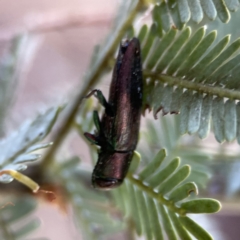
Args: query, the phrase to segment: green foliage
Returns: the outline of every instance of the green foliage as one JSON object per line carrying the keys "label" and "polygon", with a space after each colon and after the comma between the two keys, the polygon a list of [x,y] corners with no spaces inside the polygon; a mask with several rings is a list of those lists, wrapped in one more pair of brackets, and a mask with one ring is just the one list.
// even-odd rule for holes
{"label": "green foliage", "polygon": [[[2,140],[0,143],[1,152],[0,161],[1,168],[0,171],[7,170],[17,170],[15,171],[25,170],[27,166],[23,163],[35,161],[39,158],[40,154],[32,154],[33,151],[44,148],[49,147],[52,143],[39,143],[50,131],[52,127],[56,120],[59,110],[58,108],[50,108],[47,112],[43,114],[38,116],[34,121],[28,121],[23,124],[18,131],[13,133],[7,138]],[[0,181],[7,183],[12,181],[14,179],[10,176],[5,174],[0,177]]]}
{"label": "green foliage", "polygon": [[[200,227],[197,223],[185,216],[187,213],[213,213],[219,211],[221,205],[217,200],[199,198],[201,199],[190,198],[191,200],[186,201],[190,194],[198,192],[196,185],[192,182],[187,182],[183,184],[183,181],[188,178],[191,171],[189,164],[179,167],[180,159],[174,159],[165,167],[162,166],[166,156],[166,152],[163,148],[156,156],[154,160],[143,169],[141,170],[139,174],[134,175],[134,172],[130,171],[122,187],[113,191],[114,199],[119,208],[124,214],[126,218],[131,218],[134,223],[135,229],[138,235],[144,234],[147,239],[163,239],[164,233],[168,236],[169,239],[192,239],[189,234],[188,231],[201,239],[212,239],[210,235]],[[185,226],[185,221],[191,221],[194,226],[189,228]],[[138,160],[134,158],[133,163]]]}
{"label": "green foliage", "polygon": [[226,0],[193,0],[189,1],[185,0],[175,0],[163,1],[155,0],[160,3],[155,8],[153,12],[153,19],[157,21],[158,25],[158,32],[161,33],[164,31],[167,32],[173,24],[177,29],[182,29],[185,23],[187,23],[190,19],[194,22],[199,23],[206,17],[210,20],[214,20],[217,16],[222,22],[227,23],[230,19],[230,12],[228,11],[234,12],[238,10],[239,4],[238,0],[232,0],[234,1]]}
{"label": "green foliage", "polygon": [[57,167],[53,173],[56,177],[55,181],[59,181],[63,183],[62,186],[64,189],[64,193],[67,197],[67,200],[71,202],[74,212],[74,216],[78,224],[82,230],[82,233],[85,239],[93,240],[96,239],[106,239],[107,236],[121,231],[124,229],[125,223],[117,219],[112,216],[119,214],[119,212],[116,207],[113,206],[109,200],[106,194],[100,193],[91,188],[89,184],[90,177],[90,172],[83,167],[78,168],[79,164],[79,160],[76,156],[76,158],[69,159],[62,164]]}
{"label": "green foliage", "polygon": [[[129,234],[136,231],[139,236],[145,235],[147,239],[162,239],[165,234],[172,239],[177,239],[177,235],[180,239],[192,239],[190,233],[202,239],[213,239],[210,235],[195,222],[185,215],[189,213],[211,213],[219,211],[220,207],[220,203],[216,200],[203,198],[194,198],[193,195],[198,193],[197,185],[192,182],[184,182],[188,177],[191,171],[189,165],[179,166],[180,159],[174,159],[169,163],[167,167],[163,167],[166,160],[166,151],[162,148],[152,162],[135,175],[140,159],[139,155],[136,152],[128,175],[123,185],[119,188],[108,193],[99,191],[89,188],[90,184],[90,172],[82,165],[79,166],[79,158],[70,159],[50,172],[55,176],[55,182],[61,182],[64,189],[64,196],[67,196],[67,200],[71,202],[74,210],[76,220],[82,230],[85,239],[106,239],[107,235],[125,231]],[[192,222],[189,225],[185,222]]]}
{"label": "green foliage", "polygon": [[[154,24],[146,33],[142,42],[143,50],[148,46],[148,55],[143,54],[143,61],[145,81],[145,108],[152,109],[155,117],[158,112],[162,110],[163,114],[172,113],[180,113],[180,130],[181,134],[190,133],[188,134],[198,133],[200,138],[204,138],[209,134],[210,128],[210,121],[212,120],[214,134],[218,142],[229,141],[233,141],[236,137],[239,143],[240,136],[237,126],[239,116],[238,103],[235,101],[240,99],[239,88],[237,81],[239,75],[238,73],[240,40],[238,39],[229,45],[230,36],[226,36],[216,44],[215,42],[216,34],[215,30],[206,35],[206,28],[199,28],[191,37],[191,28],[184,28],[181,32],[173,28],[160,39],[155,33],[155,42],[151,41],[154,27]],[[149,42],[153,43],[149,49]],[[229,100],[224,101],[225,97]]]}
{"label": "green foliage", "polygon": [[[198,190],[197,185],[193,182],[196,178],[201,186],[204,187],[209,175],[205,173],[209,170],[204,167],[206,156],[201,150],[194,149],[191,154],[187,147],[177,145],[180,137],[179,124],[179,118],[175,118],[161,119],[160,124],[161,134],[157,127],[149,122],[147,130],[143,135],[144,143],[140,143],[139,148],[146,158],[141,163],[141,167],[138,167],[140,160],[140,155],[136,154],[132,162],[127,179],[125,179],[123,186],[110,192],[114,195],[109,204],[109,205],[118,207],[125,223],[131,223],[130,228],[127,232],[131,231],[136,232],[139,236],[145,235],[146,239],[164,239],[165,234],[171,239],[177,239],[177,235],[180,239],[192,239],[189,234],[190,233],[203,239],[213,239],[210,235],[196,223],[185,215],[189,213],[213,213],[219,211],[220,207],[220,203],[214,199],[194,198],[192,194],[198,195]],[[78,129],[82,136],[82,127],[86,131],[91,131],[93,126],[93,117],[89,118],[86,114],[89,108],[91,109],[92,100],[89,100],[81,110],[81,118],[78,119]],[[168,147],[172,157],[179,152],[183,158],[184,162],[182,165],[179,158],[175,158],[167,157],[164,149],[153,155],[153,145],[157,150],[161,145]],[[88,124],[82,125],[84,117],[88,118]],[[184,223],[188,221],[194,222],[187,228]],[[190,167],[186,162],[192,163],[193,173]],[[73,174],[69,170],[69,176]],[[136,170],[140,168],[140,173]]]}
{"label": "green foliage", "polygon": [[[23,163],[35,161],[39,158],[40,154],[31,154],[36,150],[48,147],[52,144],[50,143],[38,143],[47,136],[56,120],[59,112],[59,108],[51,108],[44,114],[38,115],[34,121],[27,121],[20,127],[18,131],[12,133],[7,137],[1,139],[0,144],[1,153],[0,158],[0,172],[6,170],[17,170],[15,171],[25,170],[27,166]],[[27,43],[30,48],[30,44],[26,35],[15,37],[12,42],[9,51],[5,52],[0,62],[0,87],[1,91],[0,98],[1,98],[0,105],[0,130],[2,135],[4,132],[4,124],[7,118],[7,112],[13,99],[15,87],[17,83],[18,77],[20,71],[19,66],[26,60],[25,57],[26,52],[25,48]],[[9,183],[14,179],[11,176],[4,174],[0,176],[0,182]]]}
{"label": "green foliage", "polygon": [[[96,46],[82,87],[63,117],[62,125],[53,138],[55,144],[37,167],[42,178],[47,179],[51,185],[57,184],[63,190],[66,203],[70,203],[74,211],[74,217],[81,229],[85,239],[103,239],[120,232],[133,240],[136,234],[147,239],[212,239],[211,235],[188,216],[190,214],[215,213],[222,207],[217,200],[206,198],[197,198],[198,187],[205,188],[209,175],[208,157],[204,148],[199,147],[199,142],[195,137],[191,137],[190,142],[184,142],[181,136],[186,133],[197,133],[201,139],[209,134],[211,122],[217,142],[240,140],[239,120],[240,116],[240,95],[238,83],[240,58],[240,39],[230,42],[230,36],[226,35],[217,41],[217,28],[210,32],[196,24],[205,21],[214,20],[217,16],[224,23],[228,22],[231,16],[229,11],[236,11],[240,5],[237,0],[188,0],[170,1],[133,0],[123,2],[110,32],[103,43]],[[54,155],[73,125],[82,138],[84,132],[92,132],[94,128],[92,111],[94,107],[91,99],[80,105],[89,90],[94,88],[101,76],[109,70],[115,53],[120,41],[125,36],[131,37],[137,36],[141,42],[144,82],[144,101],[143,116],[147,109],[152,110],[155,118],[161,109],[164,116],[168,113],[181,113],[178,117],[165,117],[158,121],[147,120],[146,127],[142,132],[138,150],[141,154],[136,152],[126,179],[121,187],[110,192],[100,192],[92,189],[90,181],[90,171],[80,164],[78,158],[66,159],[63,164],[55,159]],[[51,146],[40,142],[50,132],[59,112],[59,107],[54,107],[32,121],[26,122],[18,131],[1,140],[0,145],[1,152],[0,159],[1,170],[22,170],[26,168],[26,163],[37,160],[40,155],[31,152]],[[17,81],[18,70],[17,66],[20,58],[21,38],[16,38],[10,50],[0,62],[0,84],[1,90],[0,99],[0,132],[3,136],[9,105],[13,99],[12,88]],[[9,231],[12,222],[24,217],[32,208],[31,202],[23,201],[20,207],[7,207],[0,210],[1,229],[6,240],[18,239],[36,226],[35,221],[16,231]],[[142,25],[138,32],[133,24],[137,16],[143,13],[152,2],[157,3],[152,12],[152,25]],[[97,148],[87,142],[93,164],[96,160]],[[6,183],[13,179],[7,175],[1,175],[0,181]]]}
{"label": "green foliage", "polygon": [[5,133],[4,128],[5,130],[5,123],[6,117],[8,113],[9,107],[11,104],[13,100],[14,96],[14,90],[15,90],[18,79],[21,64],[24,60],[24,55],[22,52],[23,50],[29,43],[27,36],[18,36],[13,39],[9,50],[5,52],[4,53],[0,60],[0,136],[3,137]]}
{"label": "green foliage", "polygon": [[[16,240],[27,239],[24,237],[36,229],[40,224],[40,223],[39,219],[33,218],[27,220],[27,223],[25,219],[31,212],[33,212],[36,207],[36,202],[34,199],[25,196],[24,198],[19,198],[16,202],[15,200],[14,205],[4,205],[7,203],[2,201],[1,204],[3,206],[0,211],[0,238],[6,240]],[[13,228],[12,226],[18,222],[22,221],[23,219],[25,222],[20,226]],[[43,240],[47,240],[44,238],[40,239]]]}
{"label": "green foliage", "polygon": [[154,122],[149,120],[147,122],[147,128],[141,131],[141,138],[138,146],[138,150],[141,154],[144,162],[142,164],[143,166],[150,163],[156,156],[153,155],[157,153],[158,149],[165,148],[168,150],[169,156],[166,157],[170,160],[176,156],[179,156],[181,159],[181,164],[190,164],[192,169],[189,178],[196,183],[198,187],[205,188],[211,174],[210,167],[209,169],[210,161],[210,157],[205,148],[199,148],[199,141],[195,135],[190,137],[191,140],[184,144],[180,131],[180,115],[175,115],[171,116],[166,116]]}

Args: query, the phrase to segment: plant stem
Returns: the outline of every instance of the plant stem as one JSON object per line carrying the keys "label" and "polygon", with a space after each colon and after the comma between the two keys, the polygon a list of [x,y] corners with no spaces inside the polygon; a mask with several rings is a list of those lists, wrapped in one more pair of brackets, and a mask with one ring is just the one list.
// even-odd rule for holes
{"label": "plant stem", "polygon": [[136,16],[143,6],[143,3],[139,0],[133,6],[131,10],[128,14],[126,19],[118,26],[117,26],[115,30],[111,35],[108,42],[104,48],[99,54],[98,58],[92,66],[90,66],[91,70],[86,76],[84,81],[85,83],[73,100],[73,101],[60,126],[60,128],[56,134],[53,138],[54,145],[50,149],[46,154],[43,159],[42,163],[42,167],[45,168],[50,165],[53,160],[53,158],[58,149],[71,128],[72,124],[77,113],[78,113],[79,107],[83,99],[88,93],[89,89],[93,88],[99,79],[103,72],[107,64],[110,57],[112,57],[118,44],[128,28],[129,28]]}
{"label": "plant stem", "polygon": [[192,81],[185,80],[177,77],[168,76],[163,74],[159,74],[155,72],[147,71],[149,70],[144,70],[144,76],[145,78],[149,78],[156,79],[164,83],[166,83],[170,85],[180,87],[198,92],[206,93],[207,94],[220,97],[222,98],[226,98],[234,100],[239,100],[240,98],[240,91],[225,89],[220,87],[205,85],[207,84],[196,83]]}

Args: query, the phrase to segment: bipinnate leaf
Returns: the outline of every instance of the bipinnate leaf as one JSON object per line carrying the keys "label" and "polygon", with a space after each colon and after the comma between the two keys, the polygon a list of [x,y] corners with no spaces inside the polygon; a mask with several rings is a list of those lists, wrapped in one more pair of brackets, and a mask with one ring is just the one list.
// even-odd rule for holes
{"label": "bipinnate leaf", "polygon": [[[74,217],[78,226],[80,226],[81,232],[86,240],[103,240],[108,238],[108,236],[122,231],[125,227],[125,223],[119,220],[119,210],[111,204],[109,197],[105,192],[100,192],[90,187],[91,171],[80,164],[79,163],[80,159],[76,156],[71,159],[66,159],[63,163],[58,165],[59,166],[52,170],[56,181],[61,181],[63,189],[68,197],[72,205],[74,213]],[[121,206],[120,210],[126,213],[128,211],[123,201],[132,202],[125,198],[126,190],[122,190],[121,194],[112,195],[113,197]],[[135,202],[134,198],[133,202]]]}
{"label": "bipinnate leaf", "polygon": [[[1,155],[0,156],[0,163],[1,167],[0,172],[10,170],[18,171],[26,169],[27,166],[23,163],[35,161],[39,158],[40,154],[31,154],[31,152],[51,145],[51,143],[45,144],[46,143],[40,144],[39,142],[44,139],[49,132],[50,132],[52,127],[55,122],[59,112],[59,108],[51,108],[43,114],[39,115],[34,121],[28,121],[23,124],[18,131],[14,132],[5,139],[0,142]],[[11,176],[5,174],[0,177],[0,182],[9,182],[13,180]]]}
{"label": "bipinnate leaf", "polygon": [[[216,30],[206,34],[206,28],[202,27],[192,34],[190,26],[177,31],[175,27],[166,32],[163,32],[161,38],[152,30],[157,23],[156,21],[146,32],[146,26],[143,31],[147,38],[141,44],[142,49],[148,49],[148,56],[145,52],[143,57],[144,93],[143,99],[144,103],[143,112],[147,109],[152,110],[155,118],[160,110],[165,115],[168,113],[180,113],[180,131],[182,135],[187,133],[190,134],[198,133],[200,138],[204,138],[208,135],[210,128],[211,121],[216,140],[221,143],[225,141],[229,142],[239,138],[239,131],[238,110],[237,105],[240,98],[239,84],[240,54],[240,39],[230,42],[230,35],[226,35],[218,43]],[[221,10],[221,19],[227,18],[224,12],[227,8],[220,4],[224,1],[214,1]],[[148,43],[148,37],[154,38],[155,33],[155,42],[150,47],[145,45]]]}
{"label": "bipinnate leaf", "polygon": [[[197,198],[193,200],[187,200],[191,193],[198,193],[197,185],[193,182],[186,182],[191,172],[191,168],[187,165],[179,166],[180,158],[175,158],[167,165],[165,162],[167,158],[165,150],[161,149],[156,155],[154,159],[151,163],[141,170],[139,174],[134,174],[132,171],[127,174],[127,178],[121,187],[112,191],[115,203],[123,213],[124,217],[133,221],[136,232],[139,236],[144,235],[148,239],[164,239],[165,234],[170,239],[180,239],[184,240],[191,239],[191,234],[198,236],[200,240],[210,235],[192,220],[187,220],[186,214],[193,213],[214,213],[219,211],[221,206],[218,200]],[[192,221],[188,229],[185,225],[185,221]],[[131,164],[135,165],[134,160]]]}
{"label": "bipinnate leaf", "polygon": [[25,68],[24,64],[26,61],[26,55],[28,55],[28,50],[32,48],[31,43],[28,36],[24,35],[18,35],[13,38],[10,43],[10,47],[6,51],[1,54],[0,61],[0,137],[2,137],[6,134],[5,129],[6,131],[5,125],[7,121],[8,117],[8,113],[11,106],[16,96],[15,97],[16,86],[18,86],[18,81],[20,76],[20,72]]}
{"label": "bipinnate leaf", "polygon": [[153,13],[153,18],[158,24],[158,31],[161,33],[168,30],[171,25],[175,25],[180,30],[190,19],[196,23],[201,22],[205,16],[210,20],[215,20],[217,16],[223,23],[227,23],[230,19],[231,16],[229,11],[233,12],[238,10],[239,4],[237,0],[230,1],[226,0],[193,0],[189,1],[185,0],[173,0],[169,1],[157,1],[161,3],[155,6]]}
{"label": "bipinnate leaf", "polygon": [[30,217],[29,219],[29,214],[33,212],[35,210],[36,206],[36,200],[31,197],[19,197],[18,195],[18,198],[14,198],[8,199],[9,203],[12,203],[10,204],[6,204],[6,202],[2,201],[0,205],[5,207],[1,207],[0,215],[1,223],[0,225],[1,239],[7,240],[14,239],[27,239],[26,235],[32,233],[35,229],[39,227],[40,223],[39,219]]}
{"label": "bipinnate leaf", "polygon": [[[146,180],[151,186],[155,188],[159,182],[162,182],[168,178],[173,169],[176,170],[180,163],[180,159],[174,157],[177,155],[181,157],[181,165],[188,164],[192,167],[191,174],[188,178],[188,182],[195,182],[200,188],[204,188],[211,174],[211,170],[208,166],[211,159],[205,148],[199,148],[199,146],[196,146],[197,136],[187,137],[191,140],[184,143],[181,140],[180,128],[179,124],[180,120],[180,115],[168,115],[168,116],[159,118],[159,120],[155,121],[147,120],[147,130],[142,132],[144,140],[140,140],[138,148],[142,156],[143,162],[148,162],[147,166],[155,160],[154,152],[156,151],[152,151],[152,146],[159,148],[166,147],[169,153],[170,153],[168,157],[169,161],[164,160],[161,164],[163,167],[156,169],[152,173]],[[166,172],[163,168],[167,167]],[[174,158],[172,161],[170,161],[173,157]]]}

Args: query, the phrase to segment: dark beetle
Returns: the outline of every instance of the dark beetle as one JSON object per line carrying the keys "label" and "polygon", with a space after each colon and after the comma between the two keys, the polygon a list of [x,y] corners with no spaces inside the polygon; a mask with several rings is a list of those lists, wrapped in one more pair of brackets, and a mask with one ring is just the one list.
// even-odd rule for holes
{"label": "dark beetle", "polygon": [[94,95],[106,109],[100,121],[97,111],[94,111],[94,122],[97,128],[97,134],[84,133],[84,134],[90,142],[100,146],[101,147],[97,163],[92,174],[92,183],[95,188],[108,189],[116,187],[120,185],[126,175],[131,162],[132,157],[137,144],[140,124],[142,101],[142,72],[141,63],[140,44],[136,37],[129,41],[128,40],[121,44],[113,73],[108,103],[100,90],[94,90],[89,93],[87,97]]}

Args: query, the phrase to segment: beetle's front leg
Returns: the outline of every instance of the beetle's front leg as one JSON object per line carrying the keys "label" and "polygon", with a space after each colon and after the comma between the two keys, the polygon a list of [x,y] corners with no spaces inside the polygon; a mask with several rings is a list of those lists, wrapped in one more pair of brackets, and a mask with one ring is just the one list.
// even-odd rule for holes
{"label": "beetle's front leg", "polygon": [[93,120],[98,132],[102,131],[101,130],[101,124],[99,116],[97,111],[95,110],[93,113]]}
{"label": "beetle's front leg", "polygon": [[[93,134],[89,133],[85,132],[87,133],[84,133],[84,135],[88,140],[90,143],[98,145],[100,144],[99,139],[99,137]],[[99,116],[97,111],[94,111],[93,114],[93,120],[98,132],[98,134],[101,130],[101,124]]]}
{"label": "beetle's front leg", "polygon": [[97,136],[93,134],[86,132],[85,131],[84,135],[90,143],[97,145],[99,145],[99,140]]}
{"label": "beetle's front leg", "polygon": [[92,96],[92,95],[96,97],[99,101],[102,106],[106,109],[106,113],[112,115],[112,109],[111,105],[107,102],[103,94],[99,89],[94,89],[96,90],[92,90],[85,98],[88,98]]}

